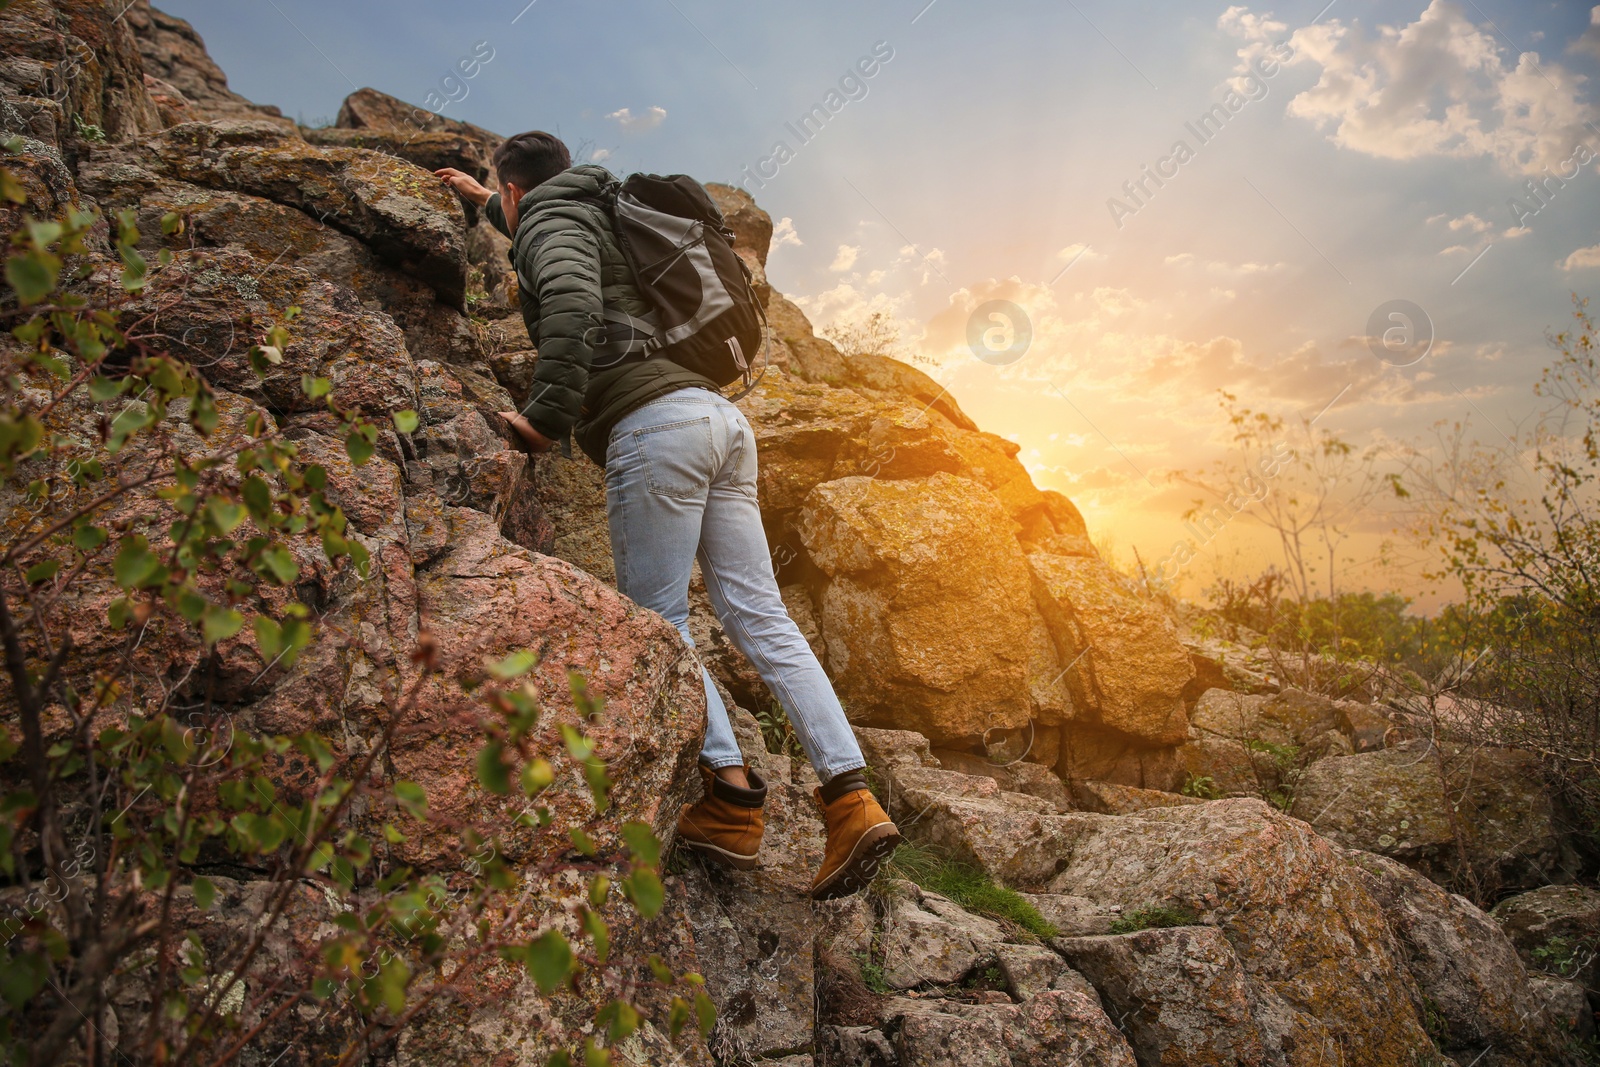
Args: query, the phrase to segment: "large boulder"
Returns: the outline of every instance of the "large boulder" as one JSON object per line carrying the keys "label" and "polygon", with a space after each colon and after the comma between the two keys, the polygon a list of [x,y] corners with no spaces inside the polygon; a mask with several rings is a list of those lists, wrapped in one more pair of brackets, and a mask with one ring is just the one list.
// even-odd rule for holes
{"label": "large boulder", "polygon": [[[1298,1052],[1292,1037],[1284,1049],[1285,1033],[1272,1032],[1276,1015],[1261,1000],[1261,989],[1251,983],[1224,934],[1213,926],[1187,926],[1118,935],[1056,939],[1055,948],[1093,983],[1143,1063],[1166,1065],[1213,1064],[1260,1064],[1283,1061],[1285,1052]],[[1321,1051],[1334,1050],[1330,1042]]]}
{"label": "large boulder", "polygon": [[[417,371],[400,330],[388,315],[365,308],[354,292],[300,268],[280,265],[268,272],[260,261],[239,249],[226,248],[180,253],[121,314],[125,324],[142,320],[144,327],[167,336],[172,353],[197,365],[213,384],[256,400],[282,417],[325,411],[325,405],[305,396],[301,378],[308,374],[330,380],[332,400],[342,408],[359,408],[371,418],[418,407]],[[282,352],[282,361],[259,376],[248,359],[251,347],[262,342],[267,325],[290,321],[292,341]],[[301,309],[298,322],[288,320],[289,308]]]}
{"label": "large boulder", "polygon": [[1416,985],[1415,998],[1438,1044],[1461,1063],[1481,1062],[1488,1065],[1577,1064],[1582,1060],[1568,1042],[1563,1019],[1533,985],[1511,941],[1490,916],[1407,867],[1388,858],[1355,850],[1340,850],[1358,874],[1399,942],[1407,970]]}
{"label": "large boulder", "polygon": [[891,887],[884,900],[883,934],[880,939],[884,980],[892,989],[903,990],[925,985],[948,985],[959,981],[990,953],[991,947],[1005,940],[1005,934],[996,922],[968,914],[948,899],[904,881]]}
{"label": "large boulder", "polygon": [[1294,688],[1288,688],[1271,695],[1251,695],[1220,689],[1209,690],[1201,695],[1190,714],[1190,722],[1200,733],[1241,741],[1260,741],[1286,748],[1305,744],[1326,731],[1339,728],[1341,720],[1338,704],[1330,699]]}
{"label": "large boulder", "polygon": [[490,156],[482,141],[454,131],[410,132],[385,129],[344,129],[337,126],[302,130],[302,135],[308,143],[329,147],[356,148],[384,153],[407,160],[428,171],[433,171],[443,167],[453,167],[468,173],[481,182],[488,180],[490,169]]}
{"label": "large boulder", "polygon": [[1544,787],[1541,763],[1535,755],[1521,750],[1468,747],[1449,742],[1412,741],[1388,749],[1320,760],[1307,767],[1296,780],[1293,813],[1338,843],[1393,857],[1441,880],[1481,878],[1504,887],[1528,887],[1575,878],[1581,864],[1562,832],[1552,793]]}
{"label": "large boulder", "polygon": [[1062,664],[1076,664],[1068,675],[1075,703],[1089,722],[1134,741],[1157,745],[1176,745],[1188,737],[1188,724],[1182,693],[1194,671],[1178,640],[1175,624],[1167,614],[1139,596],[1098,557],[1034,552],[1027,557],[1035,589],[1035,597],[1056,640]]}
{"label": "large boulder", "polygon": [[[878,354],[861,353],[844,358],[844,369],[840,383],[867,395],[884,394],[901,396],[910,399],[919,409],[936,411],[957,428],[975,432],[979,428],[961,409],[949,392],[925,373],[902,361]],[[1014,457],[1020,447],[1008,442],[1010,455]],[[1016,470],[1021,471],[1021,464],[1014,464]]]}
{"label": "large boulder", "polygon": [[[243,275],[253,279],[292,265],[353,291],[363,303],[381,308],[403,331],[408,348],[418,357],[457,362],[476,361],[480,348],[470,322],[458,309],[440,301],[432,289],[378,255],[362,240],[315,218],[302,209],[262,197],[175,179],[147,168],[139,152],[122,149],[96,149],[79,162],[79,186],[108,210],[133,209],[141,235],[140,247],[151,259],[163,247],[176,252],[198,247],[232,247],[254,256],[259,264]],[[185,222],[181,233],[165,235],[161,221],[169,213],[179,214]]]}
{"label": "large boulder", "polygon": [[1049,990],[1020,1003],[966,1003],[945,999],[930,1000],[894,999],[884,1010],[881,1035],[826,1033],[817,1061],[819,1067],[852,1067],[874,1063],[874,1050],[882,1049],[896,1059],[875,1061],[905,1067],[968,1067],[979,1064],[1001,1067],[1051,1067],[1076,1064],[1085,1067],[1132,1067],[1138,1062],[1124,1037],[1093,998],[1079,989]]}
{"label": "large boulder", "polygon": [[1006,534],[1010,523],[994,496],[976,482],[939,472],[925,478],[886,481],[858,475],[821,484],[808,495],[799,525],[811,558],[828,577],[820,599],[820,620],[834,682],[855,723],[912,728],[938,741],[980,738],[991,729],[1022,726],[1030,720],[1028,636],[1031,626],[1028,574],[1020,548]]}
{"label": "large boulder", "polygon": [[756,205],[753,197],[746,191],[737,187],[719,183],[708,183],[706,187],[722,214],[725,222],[735,235],[734,250],[750,255],[762,268],[766,264],[774,229],[770,216]]}
{"label": "large boulder", "polygon": [[487,155],[504,140],[502,136],[467,122],[449,118],[371,88],[362,88],[351,94],[343,101],[335,123],[336,128],[371,132],[444,133],[464,137],[479,143]]}
{"label": "large boulder", "polygon": [[[857,394],[800,378],[777,368],[764,376],[760,384],[738,403],[752,425],[758,449],[758,496],[769,526],[779,530],[817,484],[848,474],[881,473],[890,451],[899,451],[887,436],[902,427],[927,435],[927,419],[917,420],[914,408],[877,406]],[[956,470],[953,458],[944,465],[914,472],[927,475],[935,469]],[[856,463],[840,462],[841,454],[856,456]],[[876,427],[877,440],[868,439]]]}

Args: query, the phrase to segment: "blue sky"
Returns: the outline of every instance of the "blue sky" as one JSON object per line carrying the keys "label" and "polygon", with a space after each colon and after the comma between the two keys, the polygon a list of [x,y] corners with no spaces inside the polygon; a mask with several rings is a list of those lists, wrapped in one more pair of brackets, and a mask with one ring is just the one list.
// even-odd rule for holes
{"label": "blue sky", "polygon": [[[1543,332],[1569,322],[1570,294],[1594,295],[1600,282],[1600,171],[1571,158],[1579,143],[1600,158],[1600,19],[1586,2],[972,3],[971,0],[718,4],[704,0],[493,0],[472,5],[164,2],[201,32],[233,88],[310,122],[332,119],[347,92],[368,85],[417,103],[462,93],[448,78],[481,40],[495,50],[465,93],[441,112],[504,133],[542,126],[618,171],[682,172],[746,185],[788,236],[773,250],[769,275],[820,327],[883,309],[900,324],[909,356],[946,385],[984,428],[1005,434],[1042,484],[1065,491],[1119,543],[1151,555],[1169,544],[1192,493],[1166,478],[1224,453],[1216,396],[1318,423],[1361,446],[1417,439],[1440,419],[1470,418],[1491,439],[1536,410],[1531,387],[1549,354]],[[1369,349],[1368,322],[1375,308],[1412,300],[1433,324],[1428,354],[1408,367],[1384,365]],[[1034,335],[1013,364],[977,360],[966,340],[975,309],[999,298],[1025,309]],[[844,84],[832,115],[807,144],[785,126]],[[1226,122],[1203,144],[1188,126],[1219,102]],[[1170,176],[1137,199],[1123,185],[1162,166]],[[1257,58],[1286,57],[1225,99]],[[749,181],[779,139],[794,155]],[[1522,184],[1550,169],[1544,204]],[[878,50],[871,78],[851,80],[852,68]]]}

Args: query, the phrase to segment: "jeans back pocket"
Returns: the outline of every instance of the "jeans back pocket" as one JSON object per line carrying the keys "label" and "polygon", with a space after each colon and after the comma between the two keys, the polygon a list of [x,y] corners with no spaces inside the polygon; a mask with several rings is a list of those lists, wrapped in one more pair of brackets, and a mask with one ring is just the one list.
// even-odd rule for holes
{"label": "jeans back pocket", "polygon": [[647,487],[653,493],[674,498],[697,498],[705,496],[709,489],[713,456],[712,428],[710,416],[701,416],[633,430],[631,435],[645,470]]}

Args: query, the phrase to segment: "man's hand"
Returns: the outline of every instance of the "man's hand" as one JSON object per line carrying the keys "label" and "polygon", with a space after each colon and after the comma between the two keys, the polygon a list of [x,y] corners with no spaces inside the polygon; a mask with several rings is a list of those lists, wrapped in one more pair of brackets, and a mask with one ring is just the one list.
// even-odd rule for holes
{"label": "man's hand", "polygon": [[465,199],[479,207],[484,206],[492,196],[492,192],[471,176],[455,168],[445,167],[433,172],[450,188]]}
{"label": "man's hand", "polygon": [[527,444],[529,448],[536,452],[543,452],[553,448],[556,442],[546,437],[537,430],[519,413],[512,411],[502,411],[497,413],[507,421],[516,435]]}

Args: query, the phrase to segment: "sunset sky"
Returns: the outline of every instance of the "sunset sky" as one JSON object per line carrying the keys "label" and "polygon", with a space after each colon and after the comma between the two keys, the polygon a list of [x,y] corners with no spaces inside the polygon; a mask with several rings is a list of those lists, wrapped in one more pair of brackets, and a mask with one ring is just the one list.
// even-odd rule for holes
{"label": "sunset sky", "polygon": [[[1585,3],[1317,0],[1273,4],[905,0],[729,5],[700,0],[490,0],[470,5],[391,0],[381,8],[302,0],[157,2],[195,24],[237,91],[309,123],[330,122],[346,94],[367,85],[503,133],[547,127],[618,173],[647,169],[745,185],[780,225],[768,274],[821,328],[883,309],[901,325],[909,357],[947,387],[981,426],[1016,440],[1036,482],[1072,496],[1096,533],[1151,560],[1170,550],[1194,492],[1169,477],[1225,454],[1218,390],[1293,421],[1304,415],[1361,447],[1420,439],[1436,421],[1470,418],[1486,441],[1509,435],[1537,409],[1531,386],[1551,355],[1544,333],[1570,322],[1570,293],[1600,294],[1600,8]],[[1421,307],[1433,344],[1376,358],[1367,340],[1374,311],[1396,299]],[[986,316],[969,332],[975,309],[999,299],[1024,309],[1032,337],[1019,359],[975,358],[969,333],[1003,349],[1017,336]],[[1250,566],[1255,537],[1242,519],[1210,545],[1225,568]],[[450,73],[483,40],[495,55],[468,81]],[[1359,550],[1374,553],[1391,520],[1375,508]]]}

